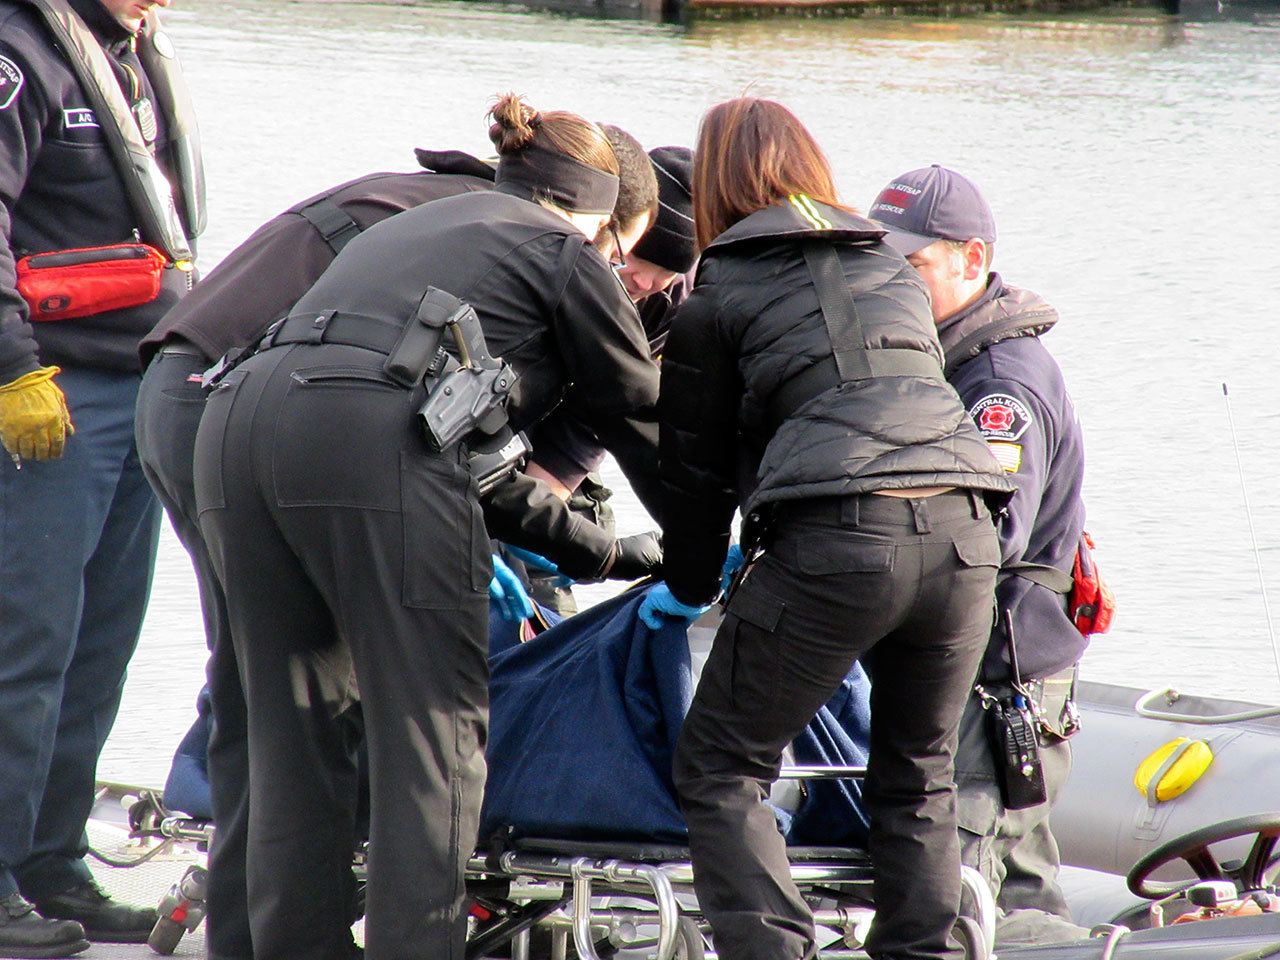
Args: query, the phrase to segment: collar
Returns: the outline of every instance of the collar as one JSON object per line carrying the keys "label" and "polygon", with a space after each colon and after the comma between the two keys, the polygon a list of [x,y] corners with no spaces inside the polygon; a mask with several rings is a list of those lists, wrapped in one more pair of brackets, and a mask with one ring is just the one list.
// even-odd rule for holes
{"label": "collar", "polygon": [[103,45],[114,47],[130,40],[134,35],[102,5],[101,0],[67,0],[70,5]]}
{"label": "collar", "polygon": [[987,288],[977,300],[939,326],[938,333],[947,360],[946,371],[949,377],[954,369],[993,345],[1004,340],[1028,336],[1038,336],[1052,328],[1059,319],[1058,311],[1036,293],[1005,284],[998,273],[992,272],[989,276]]}
{"label": "collar", "polygon": [[787,199],[752,213],[730,227],[713,240],[706,250],[723,247],[745,241],[768,237],[804,238],[809,236],[848,241],[872,241],[881,239],[886,233],[884,228],[861,216],[826,204],[803,195],[793,195]]}

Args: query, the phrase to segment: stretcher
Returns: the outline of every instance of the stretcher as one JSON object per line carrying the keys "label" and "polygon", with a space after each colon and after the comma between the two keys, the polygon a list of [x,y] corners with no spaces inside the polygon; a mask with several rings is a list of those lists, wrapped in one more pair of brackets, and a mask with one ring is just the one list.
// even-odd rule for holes
{"label": "stretcher", "polygon": [[[687,847],[646,840],[578,841],[523,837],[495,840],[490,850],[477,851],[468,861],[465,873],[469,907],[468,960],[509,957],[513,960],[641,960],[715,960],[714,940],[693,892],[693,872]],[[865,851],[857,848],[825,846],[788,847],[792,877],[813,909],[823,960],[849,960],[868,956],[862,949],[874,914],[871,865]],[[191,865],[160,904],[161,917],[149,941],[153,953],[171,954],[185,933],[198,927],[204,916],[204,867]],[[210,821],[168,813],[157,795],[145,792],[129,811],[133,835],[206,848],[215,829]],[[994,956],[995,906],[989,889],[974,870],[961,867],[965,912],[955,928],[969,960],[989,960]],[[782,778],[798,782],[863,776],[864,767],[785,767]],[[368,851],[362,847],[354,856],[353,868],[359,881],[364,877]]]}

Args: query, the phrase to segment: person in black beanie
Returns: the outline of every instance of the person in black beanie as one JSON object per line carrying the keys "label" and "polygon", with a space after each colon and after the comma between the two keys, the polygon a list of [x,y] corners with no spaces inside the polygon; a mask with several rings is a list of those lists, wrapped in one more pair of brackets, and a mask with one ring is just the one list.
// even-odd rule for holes
{"label": "person in black beanie", "polygon": [[659,211],[655,221],[626,258],[618,273],[631,298],[638,303],[653,295],[669,290],[679,277],[691,271],[697,259],[692,211],[691,184],[693,153],[688,147],[664,146],[649,151],[659,189]]}

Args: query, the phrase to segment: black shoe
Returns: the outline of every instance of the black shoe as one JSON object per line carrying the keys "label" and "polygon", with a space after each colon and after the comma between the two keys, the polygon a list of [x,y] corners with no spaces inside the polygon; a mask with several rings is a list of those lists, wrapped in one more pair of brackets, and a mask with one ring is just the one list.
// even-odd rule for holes
{"label": "black shoe", "polygon": [[89,948],[90,944],[81,925],[73,921],[47,919],[34,912],[34,907],[19,894],[15,893],[0,899],[0,957],[25,960],[69,957]]}
{"label": "black shoe", "polygon": [[157,911],[152,908],[137,907],[113,901],[94,881],[90,880],[59,894],[35,902],[35,908],[43,917],[77,921],[84,927],[85,935],[90,941],[114,943],[145,943],[158,919]]}

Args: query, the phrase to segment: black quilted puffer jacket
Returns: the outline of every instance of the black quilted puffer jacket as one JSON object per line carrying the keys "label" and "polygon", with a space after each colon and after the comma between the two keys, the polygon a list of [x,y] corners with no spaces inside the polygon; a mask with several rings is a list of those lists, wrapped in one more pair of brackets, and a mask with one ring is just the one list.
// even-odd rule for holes
{"label": "black quilted puffer jacket", "polygon": [[[778,501],[859,494],[878,490],[949,486],[987,491],[996,505],[1007,499],[1012,487],[942,373],[942,354],[923,284],[903,258],[881,241],[883,231],[862,217],[801,197],[754,213],[724,232],[702,254],[695,290],[674,318],[662,361],[660,458],[664,490],[665,579],[676,596],[686,602],[705,602],[716,593],[735,508],[747,513]],[[936,375],[881,376],[841,383],[804,248],[816,240],[834,245],[869,350],[916,351],[936,361]]]}

